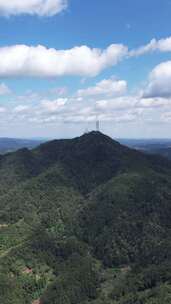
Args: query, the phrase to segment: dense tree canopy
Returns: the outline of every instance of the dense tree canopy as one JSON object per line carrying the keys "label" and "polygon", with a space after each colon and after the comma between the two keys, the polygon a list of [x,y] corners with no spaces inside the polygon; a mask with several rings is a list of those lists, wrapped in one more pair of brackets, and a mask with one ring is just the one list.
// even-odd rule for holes
{"label": "dense tree canopy", "polygon": [[0,303],[7,304],[28,304],[37,301],[43,304],[159,304],[171,304],[171,163],[162,157],[149,155],[127,148],[98,132],[93,132],[72,140],[62,140],[45,143],[31,151],[26,149],[0,156]]}

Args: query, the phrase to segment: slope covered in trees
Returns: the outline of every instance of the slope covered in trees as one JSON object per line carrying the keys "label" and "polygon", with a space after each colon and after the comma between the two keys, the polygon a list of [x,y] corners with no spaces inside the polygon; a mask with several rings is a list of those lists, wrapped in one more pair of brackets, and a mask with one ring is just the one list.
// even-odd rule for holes
{"label": "slope covered in trees", "polygon": [[0,303],[7,304],[25,304],[37,301],[43,304],[148,304],[171,303],[171,163],[162,157],[147,155],[123,146],[104,135],[98,132],[92,132],[75,139],[54,141],[43,144],[31,151],[24,149],[0,157]]}

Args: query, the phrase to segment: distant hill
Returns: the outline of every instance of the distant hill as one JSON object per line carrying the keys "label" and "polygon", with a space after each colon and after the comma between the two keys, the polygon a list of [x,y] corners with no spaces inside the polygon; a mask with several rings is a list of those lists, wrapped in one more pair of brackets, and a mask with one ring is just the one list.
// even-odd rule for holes
{"label": "distant hill", "polygon": [[29,149],[33,148],[37,146],[45,140],[39,140],[25,139],[7,138],[0,138],[0,154],[4,154],[6,153],[15,151],[24,147],[29,148]]}
{"label": "distant hill", "polygon": [[151,154],[158,154],[163,156],[171,160],[171,139],[143,139],[145,140],[137,139],[119,139],[119,142],[131,148],[145,152]]}
{"label": "distant hill", "polygon": [[91,132],[80,137],[66,140],[56,140],[45,143],[31,150],[24,148],[17,151],[0,156],[0,303],[7,304],[89,304],[170,304],[171,284],[171,162],[162,156],[145,154],[139,151],[124,146],[99,132]]}

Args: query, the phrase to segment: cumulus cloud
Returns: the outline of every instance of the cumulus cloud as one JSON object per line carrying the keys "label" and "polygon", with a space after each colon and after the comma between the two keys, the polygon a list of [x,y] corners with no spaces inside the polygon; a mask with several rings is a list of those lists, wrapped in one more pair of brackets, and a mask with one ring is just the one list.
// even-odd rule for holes
{"label": "cumulus cloud", "polygon": [[0,15],[10,16],[11,15],[16,15],[25,14],[43,16],[52,16],[57,14],[67,8],[67,5],[68,1],[66,0],[0,0]]}
{"label": "cumulus cloud", "polygon": [[148,53],[156,51],[165,52],[170,52],[171,50],[171,37],[167,37],[169,38],[164,38],[159,40],[153,39],[147,44],[129,52],[129,55],[132,56],[140,56],[145,54]]}
{"label": "cumulus cloud", "polygon": [[11,93],[11,91],[7,85],[3,83],[1,83],[0,86],[0,96],[7,95]]}
{"label": "cumulus cloud", "polygon": [[127,82],[124,80],[106,79],[104,79],[96,84],[94,87],[90,87],[86,89],[79,90],[77,94],[78,96],[83,97],[92,96],[92,97],[104,95],[107,96],[119,96],[125,94],[127,89]]}
{"label": "cumulus cloud", "polygon": [[144,97],[148,98],[151,97],[171,97],[171,61],[167,61],[160,64],[155,67],[150,74],[149,78],[149,82],[147,87],[144,92]]}
{"label": "cumulus cloud", "polygon": [[[16,45],[4,47],[0,47],[0,77],[57,77],[69,75],[70,76],[93,77],[97,76],[104,70],[117,64],[122,60],[131,57],[139,56],[147,53],[156,51],[165,52],[171,52],[171,37],[159,40],[153,39],[148,44],[128,52],[128,47],[122,44],[112,44],[105,49],[91,48],[85,45],[73,47],[72,49],[60,50],[54,48],[50,48],[40,45],[36,46],[20,45]],[[88,88],[87,92],[80,92],[80,94],[95,94],[101,91],[105,91],[105,87],[109,86],[109,91],[117,89],[117,85],[125,86],[125,84],[120,82],[115,83],[108,80],[105,82],[97,84],[97,88]],[[115,88],[111,88],[111,86],[115,86]]]}
{"label": "cumulus cloud", "polygon": [[116,65],[127,53],[127,49],[124,45],[118,44],[113,44],[104,50],[96,49],[92,49],[86,46],[75,47],[71,49],[65,50],[58,50],[53,48],[49,49],[41,45],[37,46],[18,45],[0,48],[0,77],[30,76],[33,77],[54,77],[68,75],[76,75],[88,77],[92,77],[98,75],[102,71],[108,67]]}

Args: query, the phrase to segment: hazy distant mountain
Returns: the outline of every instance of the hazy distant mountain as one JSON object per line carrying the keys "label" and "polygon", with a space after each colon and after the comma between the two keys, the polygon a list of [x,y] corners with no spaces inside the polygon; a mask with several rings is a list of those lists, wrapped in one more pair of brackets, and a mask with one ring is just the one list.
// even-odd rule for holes
{"label": "hazy distant mountain", "polygon": [[45,143],[31,150],[25,148],[18,151],[0,156],[0,303],[7,304],[28,304],[33,303],[52,304],[170,304],[171,284],[171,162],[162,157],[145,154],[122,145],[99,132],[91,132],[75,139],[57,140]]}
{"label": "hazy distant mountain", "polygon": [[150,154],[158,154],[163,156],[166,157],[171,160],[171,139],[119,139],[119,142],[130,147],[138,150],[143,151]]}
{"label": "hazy distant mountain", "polygon": [[0,138],[0,154],[2,154],[18,150],[19,149],[25,147],[30,149],[35,147],[37,146],[45,140],[41,139],[25,139],[7,138]]}

